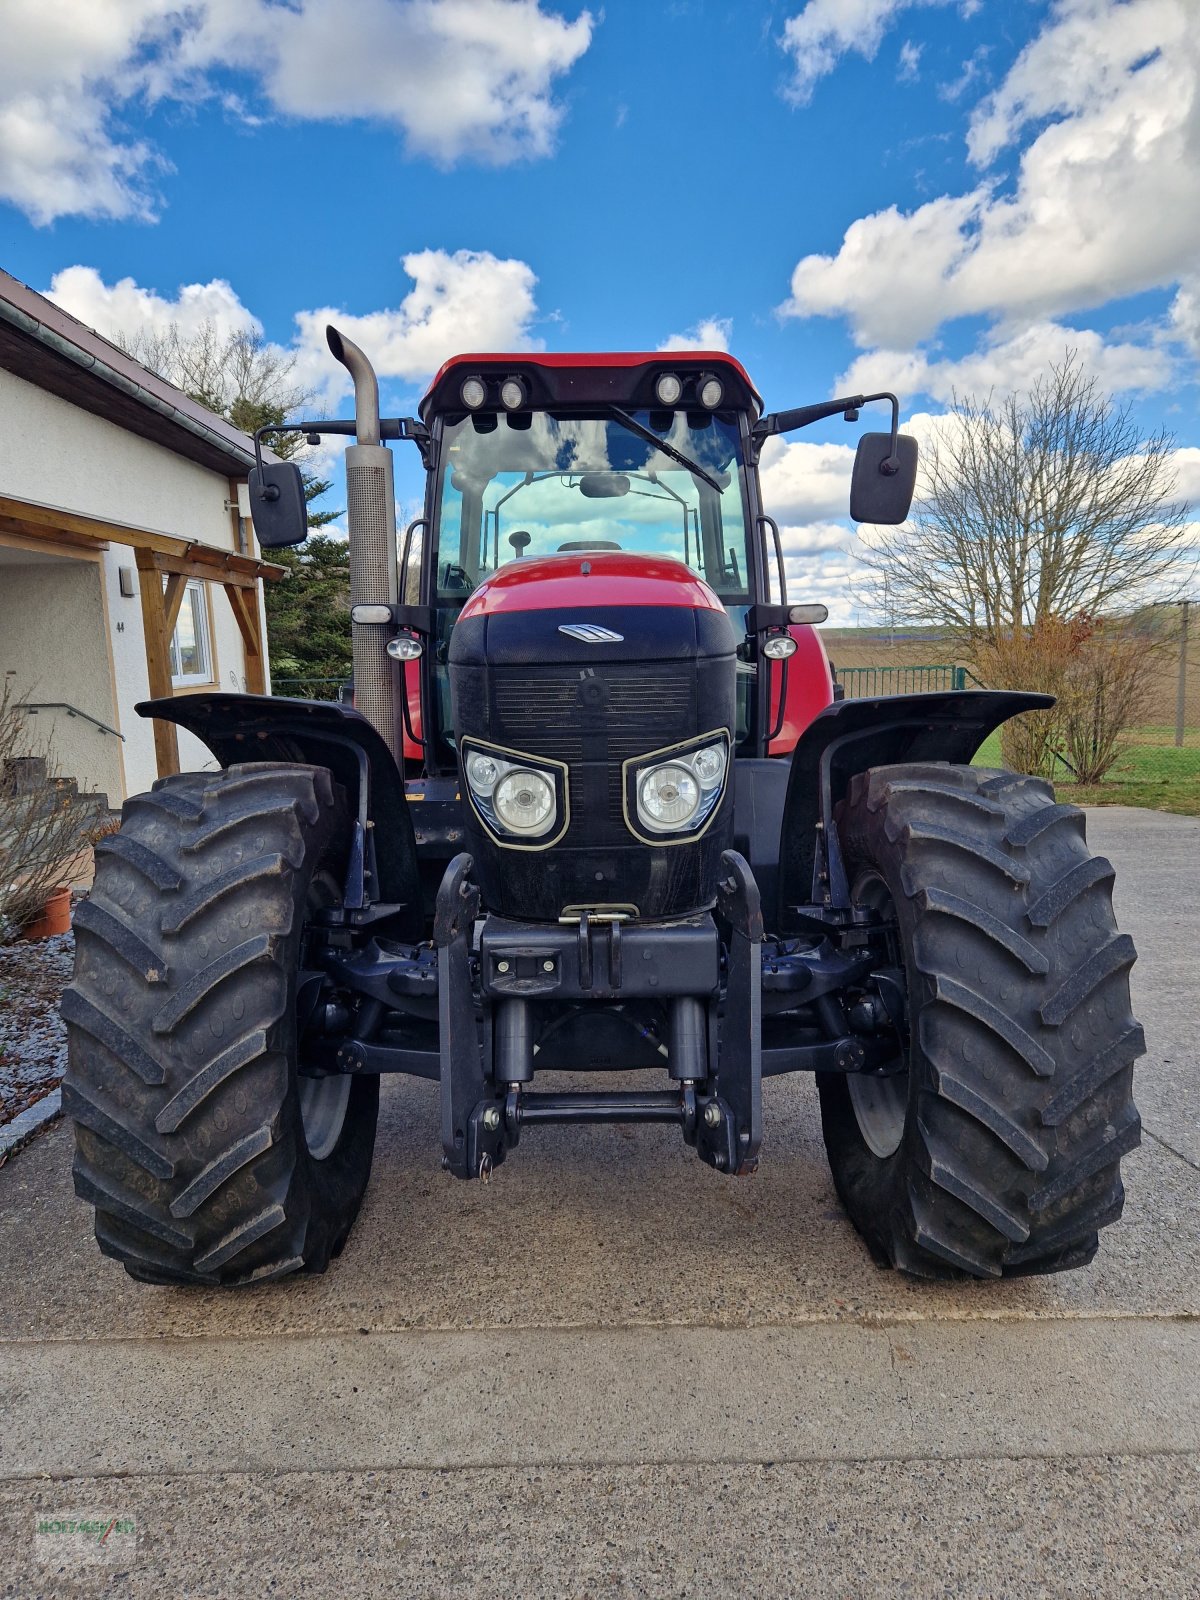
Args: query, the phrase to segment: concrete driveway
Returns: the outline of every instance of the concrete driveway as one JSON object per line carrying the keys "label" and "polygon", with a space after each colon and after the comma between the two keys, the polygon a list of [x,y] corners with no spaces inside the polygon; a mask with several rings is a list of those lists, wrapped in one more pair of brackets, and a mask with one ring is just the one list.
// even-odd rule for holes
{"label": "concrete driveway", "polygon": [[[435,1086],[388,1082],[369,1200],[345,1253],[324,1278],[222,1295],[139,1287],[95,1250],[88,1211],[70,1194],[71,1133],[60,1124],[0,1169],[0,1587],[5,1596],[428,1595],[1183,1595],[1200,1593],[1200,994],[1200,820],[1114,809],[1089,814],[1090,841],[1116,862],[1119,915],[1139,946],[1134,998],[1150,1042],[1138,1085],[1146,1137],[1126,1164],[1128,1208],[1088,1270],[991,1286],[927,1286],[875,1269],[837,1204],[826,1167],[811,1082],[768,1082],[763,1167],[751,1181],[721,1179],[663,1130],[534,1132],[488,1186],[458,1184],[440,1174]],[[113,1538],[81,1566],[79,1537],[34,1549],[37,1519],[114,1521]]]}

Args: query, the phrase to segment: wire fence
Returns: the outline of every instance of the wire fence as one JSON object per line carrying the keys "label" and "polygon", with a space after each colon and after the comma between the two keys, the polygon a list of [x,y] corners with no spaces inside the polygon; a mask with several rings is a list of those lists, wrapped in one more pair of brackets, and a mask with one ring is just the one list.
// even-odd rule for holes
{"label": "wire fence", "polygon": [[278,697],[326,701],[348,700],[350,692],[350,680],[346,678],[302,677],[272,677],[272,692]]}
{"label": "wire fence", "polygon": [[943,663],[924,665],[872,665],[835,668],[836,681],[843,688],[846,699],[952,690],[959,691],[971,687],[982,687],[978,678],[965,666]]}
{"label": "wire fence", "polygon": [[[1117,757],[1100,784],[1089,786],[1088,797],[1191,810],[1200,809],[1200,636],[1185,614],[1181,634],[1166,646],[1146,651],[1146,693],[1140,722],[1121,732]],[[897,663],[859,664],[835,668],[835,677],[847,699],[986,687],[967,667],[946,663],[922,664]],[[1073,784],[1076,775],[1065,754],[1054,757],[1052,777],[1057,784]],[[995,733],[983,748],[980,758],[988,765],[1001,762],[999,735]]]}

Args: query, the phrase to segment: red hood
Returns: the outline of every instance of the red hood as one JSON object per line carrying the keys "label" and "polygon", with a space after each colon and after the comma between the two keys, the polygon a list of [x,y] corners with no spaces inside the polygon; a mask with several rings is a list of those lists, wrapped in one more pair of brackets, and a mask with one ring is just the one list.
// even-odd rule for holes
{"label": "red hood", "polygon": [[505,611],[602,606],[664,605],[724,611],[716,594],[685,564],[672,558],[617,552],[587,552],[512,560],[477,587],[461,612],[462,618]]}

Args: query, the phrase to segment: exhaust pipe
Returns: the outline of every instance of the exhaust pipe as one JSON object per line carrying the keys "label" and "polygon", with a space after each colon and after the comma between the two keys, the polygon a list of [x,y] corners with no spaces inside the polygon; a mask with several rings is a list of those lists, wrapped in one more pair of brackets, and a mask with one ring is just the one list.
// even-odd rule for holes
{"label": "exhaust pipe", "polygon": [[[354,381],[357,444],[345,448],[351,605],[393,603],[398,599],[397,534],[392,455],[381,442],[377,377],[362,349],[329,325],[325,332],[332,355],[348,369]],[[395,667],[386,652],[387,630],[377,625],[351,623],[355,704],[382,736],[399,765],[402,759],[395,705]]]}

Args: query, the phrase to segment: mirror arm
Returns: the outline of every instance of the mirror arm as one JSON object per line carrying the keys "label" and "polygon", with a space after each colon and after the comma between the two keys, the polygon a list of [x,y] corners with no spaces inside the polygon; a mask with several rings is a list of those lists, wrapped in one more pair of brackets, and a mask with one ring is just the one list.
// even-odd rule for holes
{"label": "mirror arm", "polygon": [[891,392],[884,391],[863,397],[863,404],[875,401],[888,401],[891,407],[892,415],[890,432],[891,436],[890,454],[880,465],[880,472],[888,476],[895,476],[900,470],[897,441],[899,429],[899,405],[897,396]]}
{"label": "mirror arm", "polygon": [[[262,440],[266,435],[280,433],[302,433],[307,435],[309,443],[317,443],[323,435],[357,436],[357,426],[354,421],[340,420],[315,420],[266,425],[254,431],[253,438],[257,468],[262,471]],[[409,440],[417,445],[424,466],[430,470],[433,465],[432,435],[427,425],[415,417],[380,419],[380,440]]]}
{"label": "mirror arm", "polygon": [[899,428],[899,405],[897,396],[890,392],[883,391],[873,394],[842,397],[825,402],[765,415],[750,429],[756,459],[766,438],[800,429],[820,420],[841,414],[850,422],[857,421],[859,412],[864,405],[877,401],[887,401],[892,407],[891,452],[879,469],[888,476],[898,473],[897,439]]}

